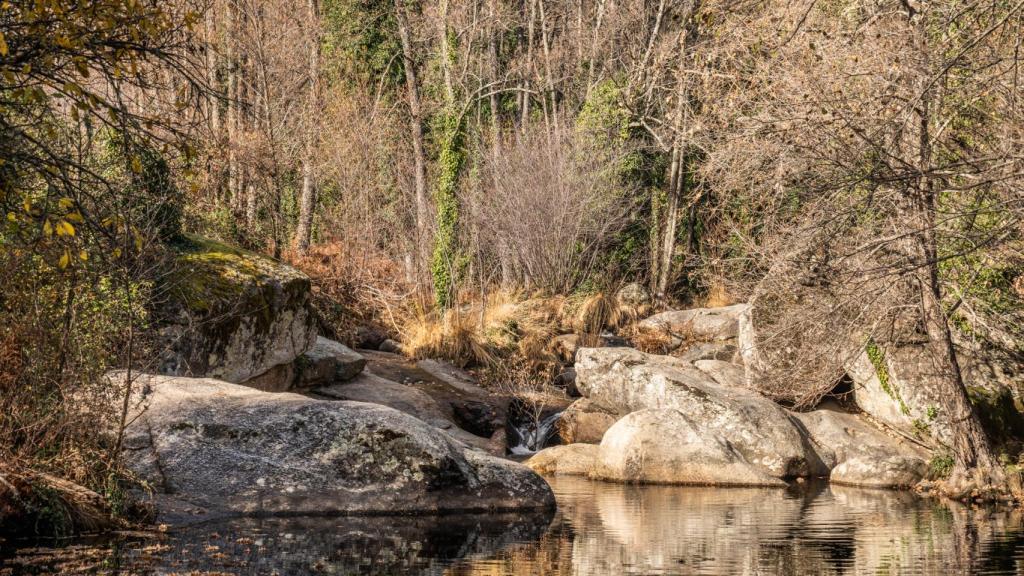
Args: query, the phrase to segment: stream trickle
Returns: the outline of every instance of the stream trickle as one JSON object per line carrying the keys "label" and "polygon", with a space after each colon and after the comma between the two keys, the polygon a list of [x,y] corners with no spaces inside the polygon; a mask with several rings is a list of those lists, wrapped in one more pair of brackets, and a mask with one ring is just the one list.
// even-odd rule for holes
{"label": "stream trickle", "polygon": [[559,411],[540,418],[529,418],[521,422],[511,424],[509,428],[510,432],[508,440],[509,451],[512,455],[521,456],[531,455],[550,445],[551,441],[557,437],[556,425],[563,412]]}

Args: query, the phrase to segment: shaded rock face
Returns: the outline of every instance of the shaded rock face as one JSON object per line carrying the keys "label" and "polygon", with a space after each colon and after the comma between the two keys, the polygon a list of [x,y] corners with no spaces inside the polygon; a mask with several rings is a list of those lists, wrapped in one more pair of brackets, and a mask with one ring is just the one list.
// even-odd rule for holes
{"label": "shaded rock face", "polygon": [[136,383],[133,421],[128,430],[124,455],[127,464],[156,489],[165,521],[224,515],[271,515],[441,512],[461,510],[540,508],[553,506],[553,497],[546,483],[526,467],[469,449],[440,430],[388,407],[354,402],[318,400],[294,394],[270,394],[216,380],[144,375]]}
{"label": "shaded rock face", "polygon": [[244,385],[266,392],[284,392],[310,389],[352,379],[361,373],[366,364],[366,358],[339,343],[322,337],[317,337],[314,346],[292,362],[275,366],[263,373],[245,381]]}
{"label": "shaded rock face", "polygon": [[317,337],[314,346],[298,359],[298,380],[296,384],[296,388],[310,388],[340,380],[344,381],[354,378],[362,372],[367,362],[366,358],[338,342],[322,337]]}
{"label": "shaded rock face", "polygon": [[373,350],[378,350],[381,344],[387,339],[387,335],[386,331],[378,326],[369,325],[371,326],[360,326],[356,328],[353,345],[357,348]]}
{"label": "shaded rock face", "polygon": [[819,459],[833,483],[866,487],[885,488],[910,487],[921,481],[927,471],[928,454],[921,448],[901,439],[888,435],[869,424],[861,416],[842,412],[832,405],[812,412],[793,414],[805,428]]}
{"label": "shaded rock face", "polygon": [[761,467],[751,464],[724,438],[711,432],[676,409],[656,409],[633,412],[620,420],[608,430],[601,443],[591,477],[628,482],[729,486],[785,486],[784,482],[764,471]]}
{"label": "shaded rock face", "polygon": [[676,409],[683,413],[696,428],[715,434],[728,443],[750,464],[776,479],[809,475],[807,442],[784,409],[756,393],[737,386],[724,386],[691,364],[677,358],[647,354],[631,349],[617,348],[612,349],[580,349],[576,365],[577,384],[583,395],[605,408],[622,415],[645,409]]}
{"label": "shaded rock face", "polygon": [[[176,247],[176,272],[167,282],[166,289],[171,301],[160,332],[167,345],[167,351],[161,359],[160,372],[169,375],[205,376],[236,383],[242,383],[259,376],[277,366],[290,363],[313,346],[316,338],[315,322],[309,303],[311,281],[301,272],[263,256],[197,237],[187,236]],[[281,381],[279,373],[274,381]]]}
{"label": "shaded rock face", "polygon": [[[853,382],[853,400],[861,410],[887,425],[930,442],[948,446],[952,446],[954,433],[948,416],[943,409],[944,401],[940,394],[944,387],[936,381],[942,369],[933,362],[929,353],[919,343],[883,348],[878,346],[868,347],[846,366],[848,374]],[[958,357],[971,402],[975,405],[983,426],[994,441],[1001,442],[1024,436],[1024,416],[1016,407],[1013,396],[1018,383],[1007,380],[1005,372],[994,370],[979,353],[958,349]],[[1013,370],[1011,363],[1003,368]]]}

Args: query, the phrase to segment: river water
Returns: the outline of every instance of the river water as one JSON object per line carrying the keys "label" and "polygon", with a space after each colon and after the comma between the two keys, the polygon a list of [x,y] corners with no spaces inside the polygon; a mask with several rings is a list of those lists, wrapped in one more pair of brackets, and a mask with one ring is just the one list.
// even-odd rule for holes
{"label": "river water", "polygon": [[560,505],[557,513],[403,518],[358,518],[250,519],[172,530],[166,534],[125,536],[105,541],[80,541],[59,549],[40,548],[0,549],[0,575],[52,573],[163,574],[335,574],[491,576],[561,575],[820,574],[1024,574],[1024,515],[1020,510],[965,506],[919,498],[910,493],[846,488],[820,484],[798,485],[788,489],[726,489],[656,486],[624,486],[571,478],[550,479]]}

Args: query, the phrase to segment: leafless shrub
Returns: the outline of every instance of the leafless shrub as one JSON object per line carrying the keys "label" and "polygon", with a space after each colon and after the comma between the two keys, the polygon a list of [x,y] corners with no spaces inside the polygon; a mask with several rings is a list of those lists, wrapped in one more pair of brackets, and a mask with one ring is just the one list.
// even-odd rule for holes
{"label": "leafless shrub", "polygon": [[570,293],[582,282],[592,277],[597,269],[603,249],[626,224],[631,198],[616,172],[615,158],[591,149],[570,131],[547,133],[532,131],[513,143],[504,154],[490,159],[484,166],[485,179],[490,189],[473,191],[466,199],[474,229],[480,231],[476,247],[498,265],[505,280],[531,289],[540,288],[555,293]]}

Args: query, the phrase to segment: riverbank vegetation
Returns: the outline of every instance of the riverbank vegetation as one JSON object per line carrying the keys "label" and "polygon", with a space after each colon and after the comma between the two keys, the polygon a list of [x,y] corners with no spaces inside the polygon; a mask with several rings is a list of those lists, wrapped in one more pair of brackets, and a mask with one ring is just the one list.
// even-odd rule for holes
{"label": "riverbank vegetation", "polygon": [[[1024,362],[1024,95],[1021,79],[1024,4],[1005,0],[882,1],[666,0],[655,2],[289,0],[53,1],[0,3],[0,463],[0,479],[30,470],[86,486],[119,512],[127,476],[119,464],[128,392],[103,377],[110,368],[154,371],[169,277],[176,275],[167,248],[188,231],[288,261],[311,277],[321,332],[351,344],[390,337],[415,357],[444,357],[508,381],[514,371],[539,381],[554,378],[549,340],[562,331],[594,341],[658,309],[751,301],[758,355],[748,363],[760,392],[792,408],[811,408],[841,381],[850,359],[867,349],[873,360],[920,343],[933,367],[923,385],[946,403],[912,409],[945,414],[954,424],[947,468],[956,493],[1001,492],[1020,455],[994,448],[969,393],[975,357],[1009,383],[1019,404]],[[617,297],[623,285],[650,295],[631,300]]]}

